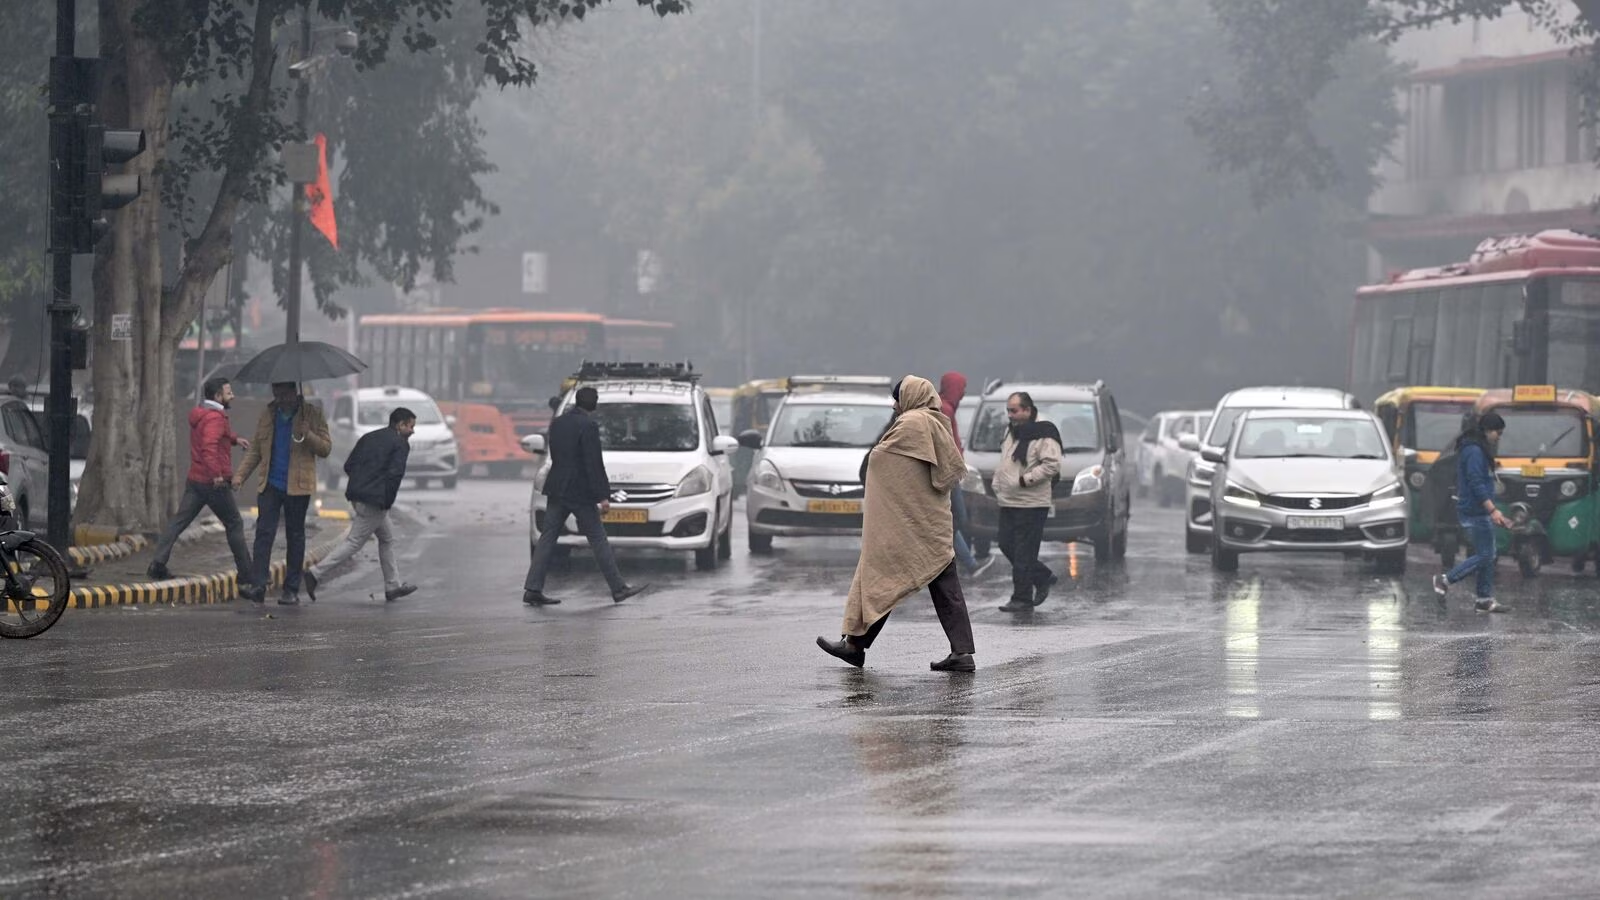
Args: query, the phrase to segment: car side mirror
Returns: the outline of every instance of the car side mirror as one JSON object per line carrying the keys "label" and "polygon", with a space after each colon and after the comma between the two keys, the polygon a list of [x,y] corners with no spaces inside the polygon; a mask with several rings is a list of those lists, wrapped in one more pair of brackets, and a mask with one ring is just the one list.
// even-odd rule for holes
{"label": "car side mirror", "polygon": [[1402,448],[1401,455],[1404,461],[1408,463],[1413,462],[1418,458],[1419,452],[1414,448]]}
{"label": "car side mirror", "polygon": [[351,418],[342,416],[335,419],[334,423],[336,427],[343,428],[349,428],[353,427],[353,422]]}
{"label": "car side mirror", "polygon": [[1200,448],[1198,436],[1193,433],[1185,433],[1179,436],[1178,442],[1181,449],[1191,452],[1198,452]]}
{"label": "car side mirror", "polygon": [[447,426],[452,428],[456,425],[458,420],[456,416],[452,414],[444,416],[444,420]]}
{"label": "car side mirror", "polygon": [[520,444],[523,449],[531,454],[540,455],[546,452],[547,444],[545,435],[539,434],[533,434],[525,436],[521,439]]}
{"label": "car side mirror", "polygon": [[759,449],[763,446],[763,435],[758,431],[754,429],[749,429],[739,434],[737,438],[738,445],[745,448],[754,450]]}
{"label": "car side mirror", "polygon": [[740,442],[735,438],[720,434],[712,438],[711,447],[711,453],[714,455],[722,455],[734,450],[740,446]]}
{"label": "car side mirror", "polygon": [[552,412],[556,412],[558,410],[561,403],[561,396],[552,396],[548,401],[548,405]]}
{"label": "car side mirror", "polygon": [[1201,450],[1201,458],[1207,462],[1215,464],[1223,464],[1226,460],[1226,453],[1221,450],[1207,447]]}

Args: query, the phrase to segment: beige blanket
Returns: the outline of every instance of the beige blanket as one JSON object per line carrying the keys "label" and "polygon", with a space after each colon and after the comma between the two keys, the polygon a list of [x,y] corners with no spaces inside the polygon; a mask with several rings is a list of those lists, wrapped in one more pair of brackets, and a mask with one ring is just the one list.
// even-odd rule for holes
{"label": "beige blanket", "polygon": [[937,392],[928,380],[909,375],[900,383],[900,413],[882,439],[869,452],[861,555],[848,598],[842,632],[857,637],[894,608],[899,601],[925,587],[947,567],[953,559],[950,493],[965,475],[965,465],[953,439],[949,420],[940,412]]}

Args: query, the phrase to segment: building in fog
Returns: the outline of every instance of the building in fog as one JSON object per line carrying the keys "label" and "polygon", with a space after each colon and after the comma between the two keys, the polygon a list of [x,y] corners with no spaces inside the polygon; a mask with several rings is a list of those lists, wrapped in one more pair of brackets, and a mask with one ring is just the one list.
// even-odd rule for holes
{"label": "building in fog", "polygon": [[1392,271],[1463,260],[1481,239],[1497,234],[1534,232],[1545,228],[1600,227],[1591,205],[1600,191],[1593,130],[1582,125],[1575,72],[1580,63],[1543,28],[1518,11],[1496,20],[1445,25],[1408,35],[1395,46],[1396,56],[1415,65],[1400,99],[1404,123],[1390,159],[1380,166],[1382,184],[1369,201],[1366,235],[1371,250],[1369,275],[1376,281]]}

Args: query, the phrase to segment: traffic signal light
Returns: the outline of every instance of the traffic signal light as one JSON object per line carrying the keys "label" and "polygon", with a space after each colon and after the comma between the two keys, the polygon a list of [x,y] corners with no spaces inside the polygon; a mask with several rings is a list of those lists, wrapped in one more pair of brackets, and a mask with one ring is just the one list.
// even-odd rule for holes
{"label": "traffic signal light", "polygon": [[74,252],[90,253],[110,227],[103,213],[127,205],[138,197],[142,189],[141,177],[136,174],[106,174],[107,164],[123,164],[137,157],[145,148],[144,134],[141,130],[108,129],[92,120],[93,112],[81,120],[79,129],[82,151],[81,186],[78,196],[81,204],[74,212]]}

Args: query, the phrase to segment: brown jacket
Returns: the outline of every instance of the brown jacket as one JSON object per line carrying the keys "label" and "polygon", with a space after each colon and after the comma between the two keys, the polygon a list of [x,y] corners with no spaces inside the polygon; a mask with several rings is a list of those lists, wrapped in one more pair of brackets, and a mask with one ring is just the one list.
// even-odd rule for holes
{"label": "brown jacket", "polygon": [[[292,496],[307,496],[315,494],[318,483],[315,458],[326,458],[331,454],[332,443],[328,425],[320,408],[302,399],[292,424],[293,435],[299,439],[291,446],[287,493]],[[277,406],[276,401],[264,409],[259,417],[251,447],[244,455],[237,477],[240,482],[246,482],[259,466],[260,478],[258,493],[266,490],[275,433],[274,422]]]}

